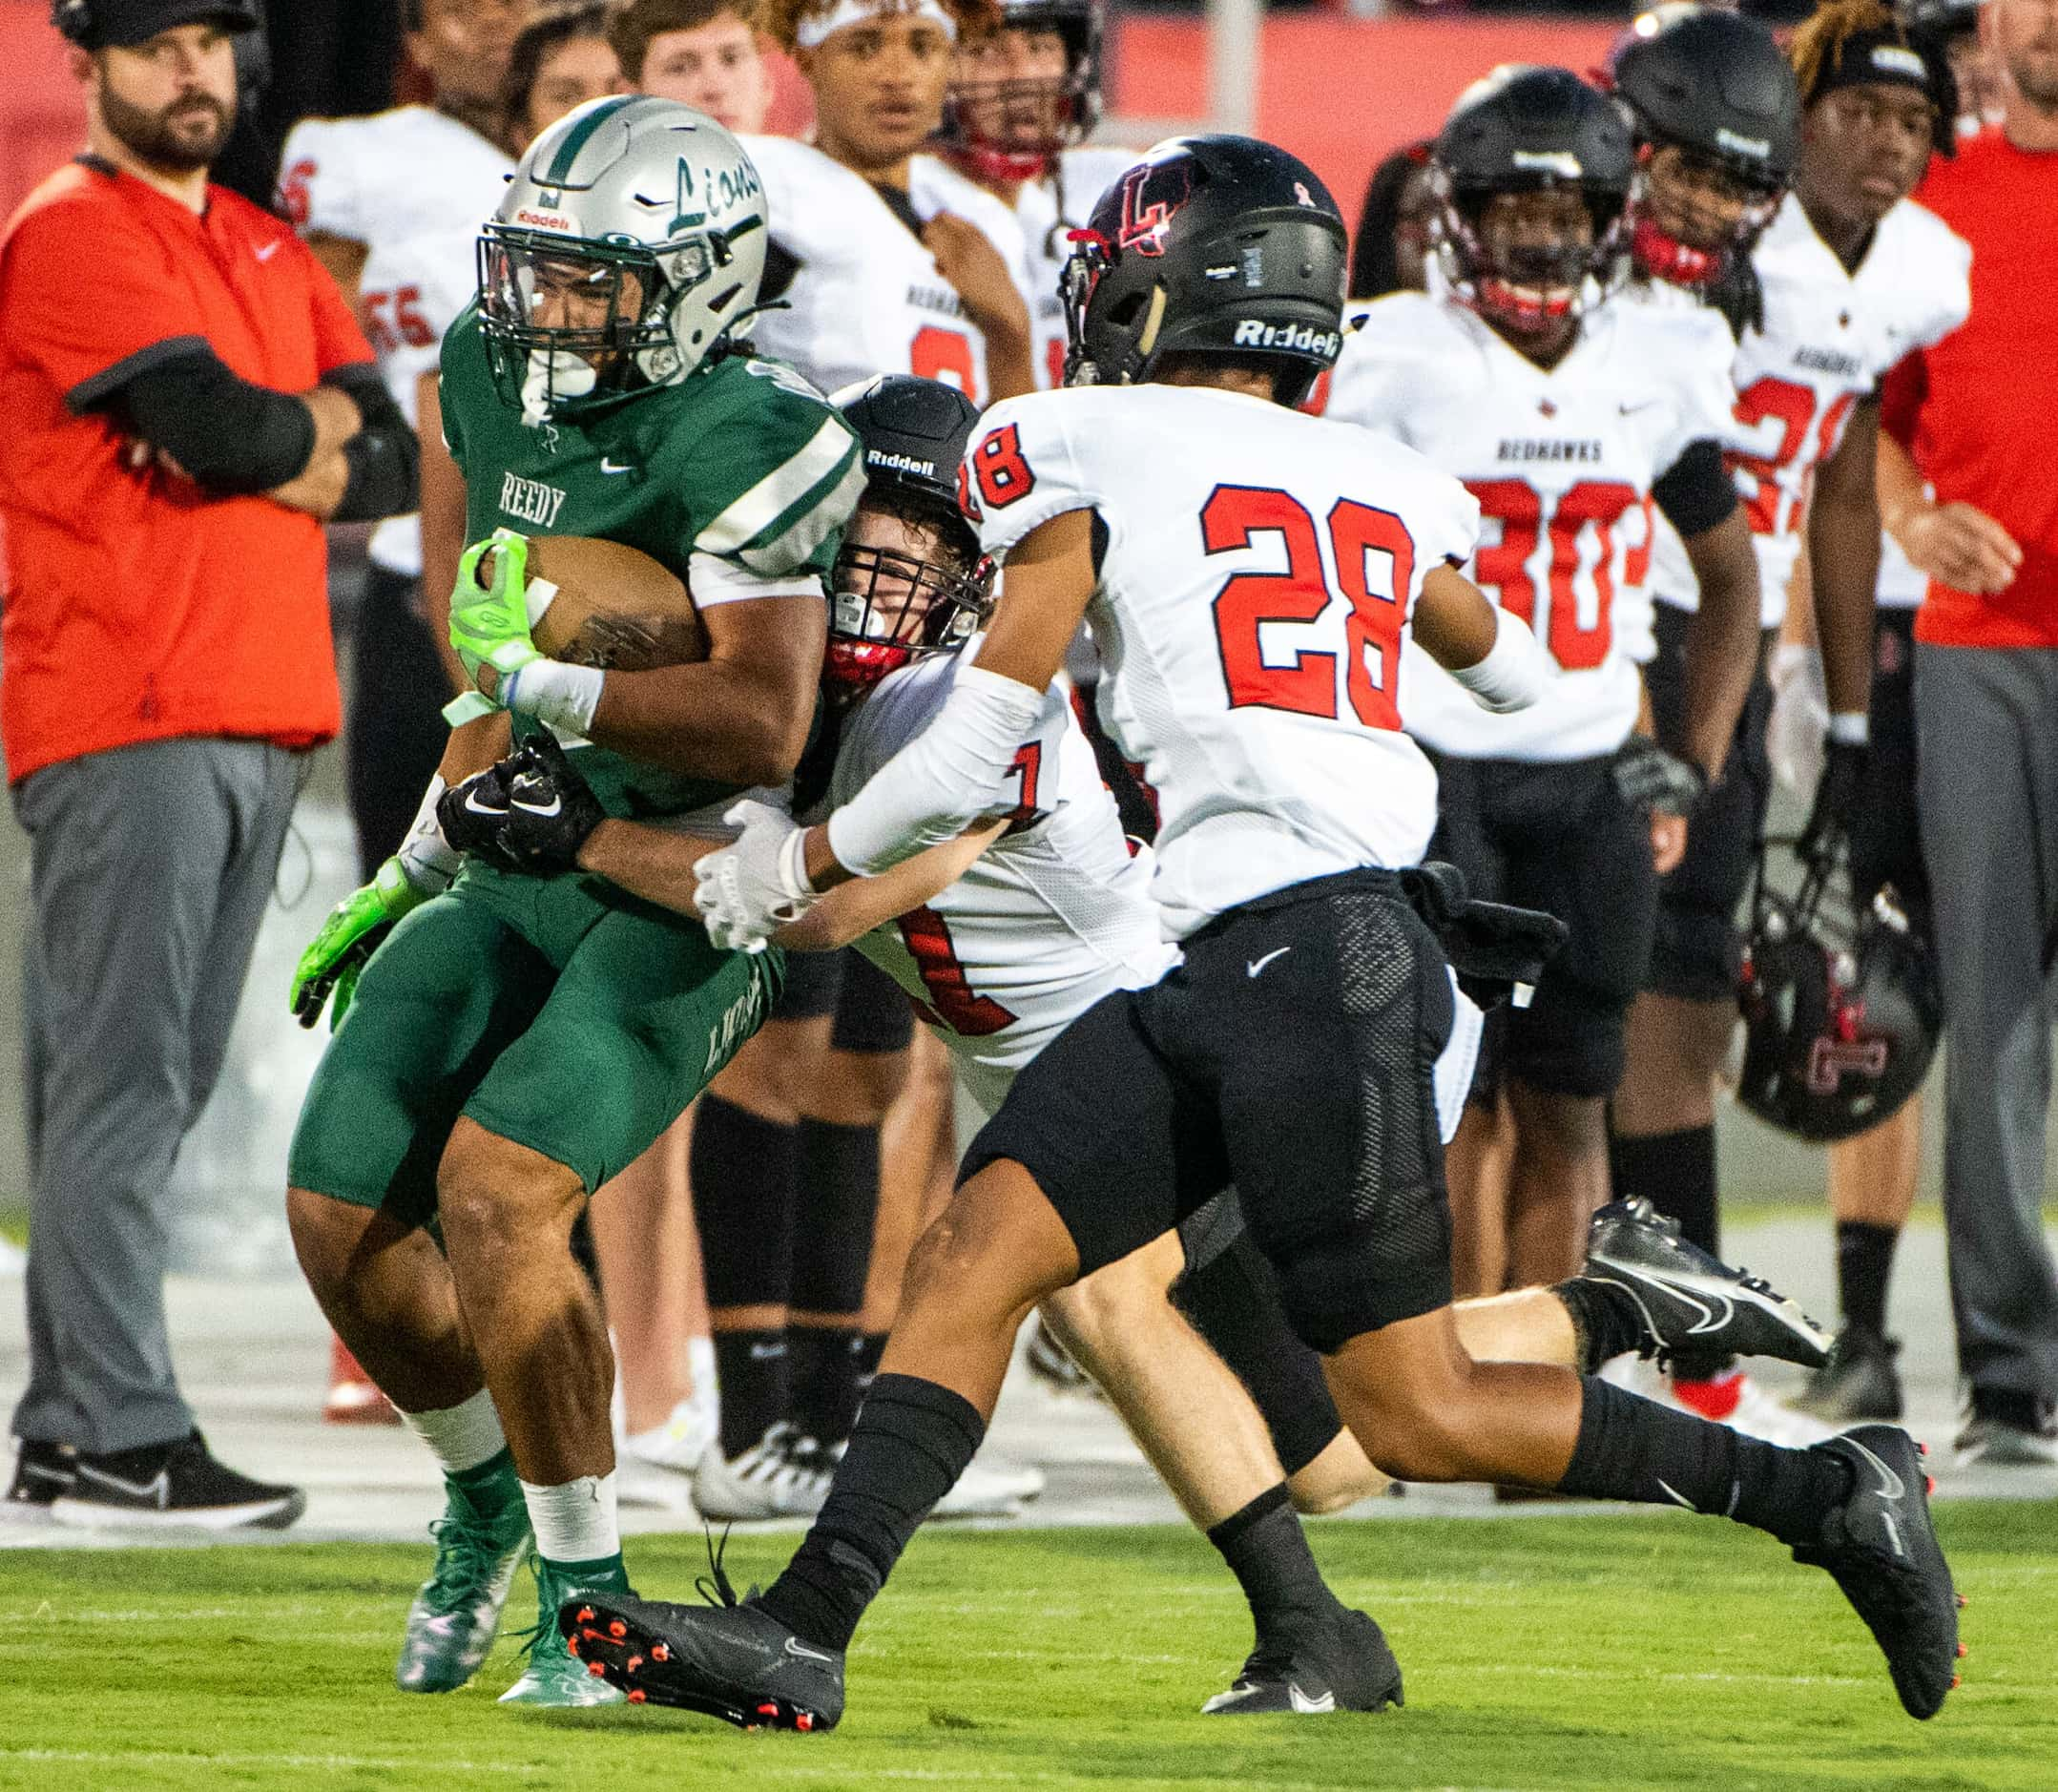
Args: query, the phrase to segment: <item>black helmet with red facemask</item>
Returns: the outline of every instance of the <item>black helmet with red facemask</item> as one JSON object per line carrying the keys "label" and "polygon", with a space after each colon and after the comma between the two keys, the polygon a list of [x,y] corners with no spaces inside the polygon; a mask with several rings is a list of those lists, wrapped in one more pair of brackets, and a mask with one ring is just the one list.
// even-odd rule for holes
{"label": "black helmet with red facemask", "polygon": [[[1609,73],[1614,95],[1628,108],[1635,134],[1640,174],[1630,206],[1632,254],[1640,272],[1651,278],[1696,287],[1715,283],[1727,261],[1747,253],[1777,209],[1798,159],[1801,131],[1799,95],[1791,65],[1764,23],[1715,6],[1673,0],[1638,16],[1611,54]],[[1690,242],[1664,227],[1649,188],[1651,157],[1668,148],[1685,160],[1699,178],[1726,186],[1743,200],[1729,239],[1707,245]]]}
{"label": "black helmet with red facemask", "polygon": [[[1444,272],[1457,297],[1489,319],[1521,333],[1533,332],[1586,308],[1590,281],[1607,282],[1620,253],[1624,209],[1635,167],[1629,127],[1613,103],[1567,69],[1506,64],[1468,88],[1460,97],[1432,148],[1432,177],[1440,206],[1439,253]],[[1483,225],[1488,205],[1501,195],[1557,189],[1574,190],[1584,200],[1592,224],[1589,239],[1495,248]]]}
{"label": "black helmet with red facemask", "polygon": [[[882,375],[836,393],[831,401],[858,436],[864,454],[867,485],[831,573],[831,609],[823,682],[833,697],[853,698],[915,659],[959,646],[976,632],[991,606],[993,573],[957,503],[956,475],[980,412],[960,390],[938,382],[907,375]],[[896,547],[863,539],[881,515],[890,518]]]}

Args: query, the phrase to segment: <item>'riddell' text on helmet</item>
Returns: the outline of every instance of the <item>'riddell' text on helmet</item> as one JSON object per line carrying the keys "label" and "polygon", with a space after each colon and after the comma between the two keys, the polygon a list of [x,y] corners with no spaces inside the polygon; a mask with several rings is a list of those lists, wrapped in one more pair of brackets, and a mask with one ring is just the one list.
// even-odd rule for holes
{"label": "'riddell' text on helmet", "polygon": [[1167,355],[1259,358],[1272,365],[1278,401],[1296,405],[1340,350],[1347,255],[1346,233],[1334,200],[1311,169],[1277,146],[1237,135],[1200,135],[1168,140],[1153,149],[1101,195],[1065,269],[1063,289],[1071,339],[1066,372],[1067,385],[1119,385],[1146,381]]}
{"label": "'riddell' text on helmet", "polygon": [[541,136],[524,156],[479,242],[479,320],[494,378],[504,393],[535,418],[623,401],[643,388],[680,382],[697,368],[754,307],[764,260],[767,212],[759,177],[737,139],[717,122],[678,103],[648,96],[613,95],[580,106]]}

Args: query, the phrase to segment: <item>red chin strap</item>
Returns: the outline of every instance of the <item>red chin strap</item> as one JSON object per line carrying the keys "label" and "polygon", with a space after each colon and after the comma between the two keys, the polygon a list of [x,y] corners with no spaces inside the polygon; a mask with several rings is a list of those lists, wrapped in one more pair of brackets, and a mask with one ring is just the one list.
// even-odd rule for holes
{"label": "red chin strap", "polygon": [[864,642],[832,637],[826,647],[822,681],[835,693],[852,697],[868,691],[890,675],[911,662],[915,653],[907,645],[889,642]]}
{"label": "red chin strap", "polygon": [[1723,260],[1722,252],[1697,249],[1666,232],[1649,216],[1638,216],[1633,226],[1631,244],[1632,255],[1637,268],[1648,277],[1686,286],[1702,286],[1715,280]]}
{"label": "red chin strap", "polygon": [[987,143],[973,141],[965,144],[958,152],[975,177],[986,180],[1026,182],[1043,178],[1053,171],[1057,162],[1057,150],[1014,151]]}
{"label": "red chin strap", "polygon": [[1557,323],[1570,314],[1577,293],[1572,287],[1545,289],[1543,298],[1530,296],[1540,289],[1521,287],[1502,277],[1488,276],[1477,281],[1475,308],[1505,321],[1519,331],[1536,332]]}

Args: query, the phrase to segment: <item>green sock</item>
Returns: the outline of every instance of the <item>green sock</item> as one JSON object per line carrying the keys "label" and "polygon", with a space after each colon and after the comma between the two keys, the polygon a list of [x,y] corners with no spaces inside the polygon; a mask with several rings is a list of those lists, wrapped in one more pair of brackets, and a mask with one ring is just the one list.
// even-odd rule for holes
{"label": "green sock", "polygon": [[630,1591],[623,1553],[617,1552],[608,1556],[586,1561],[561,1562],[538,1557],[542,1567],[551,1577],[561,1585],[582,1591]]}
{"label": "green sock", "polygon": [[486,1517],[497,1517],[510,1505],[522,1505],[523,1494],[509,1450],[505,1447],[495,1455],[470,1469],[446,1475],[447,1483],[463,1492],[474,1509]]}

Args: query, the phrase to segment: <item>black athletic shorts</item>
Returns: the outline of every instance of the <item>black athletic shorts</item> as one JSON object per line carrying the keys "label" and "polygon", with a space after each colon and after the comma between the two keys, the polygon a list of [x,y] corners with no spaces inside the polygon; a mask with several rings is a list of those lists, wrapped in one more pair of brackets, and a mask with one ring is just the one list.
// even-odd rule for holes
{"label": "black athletic shorts", "polygon": [[792,952],[787,955],[787,983],[770,1018],[782,1021],[805,1021],[834,1014],[830,1044],[836,1050],[864,1053],[887,1053],[904,1050],[911,1043],[915,1016],[905,992],[886,975],[850,948],[829,952]]}
{"label": "black athletic shorts", "polygon": [[[1741,963],[1739,911],[1755,872],[1774,780],[1765,742],[1772,693],[1764,676],[1765,656],[1774,637],[1768,631],[1760,639],[1758,662],[1720,779],[1696,804],[1689,823],[1687,850],[1679,865],[1660,881],[1656,929],[1647,988],[1688,1000],[1725,1001],[1735,998]],[[1655,605],[1656,656],[1644,671],[1658,740],[1676,743],[1683,734],[1685,716],[1685,642],[1693,615],[1661,601]]]}
{"label": "black athletic shorts", "polygon": [[1435,1310],[1450,1301],[1449,1222],[1432,1073],[1455,1020],[1445,959],[1389,872],[1364,869],[1298,884],[1225,912],[1184,942],[1184,960],[1154,986],[1103,998],[1021,1073],[1001,1110],[971,1143],[960,1180],[1003,1157],[1024,1165],[1057,1210],[1077,1247],[1082,1278],[1149,1243],[1234,1181],[1251,1236],[1277,1271],[1282,1302],[1297,1333],[1315,1349],[1331,1352],[1361,1332]]}
{"label": "black athletic shorts", "polygon": [[1878,612],[1869,724],[1869,748],[1849,838],[1852,887],[1861,902],[1888,886],[1919,932],[1928,934],[1930,907],[1928,882],[1921,849],[1914,704],[1914,609],[1888,608]]}
{"label": "black athletic shorts", "polygon": [[1622,800],[1613,776],[1613,754],[1567,762],[1437,758],[1440,820],[1430,855],[1459,865],[1474,897],[1549,912],[1568,926],[1568,943],[1549,960],[1528,1008],[1500,1007],[1489,1015],[1486,1073],[1474,1076],[1474,1099],[1490,1098],[1502,1073],[1546,1093],[1587,1097],[1610,1096],[1623,1073],[1626,1015],[1650,969],[1657,894],[1647,816]]}

